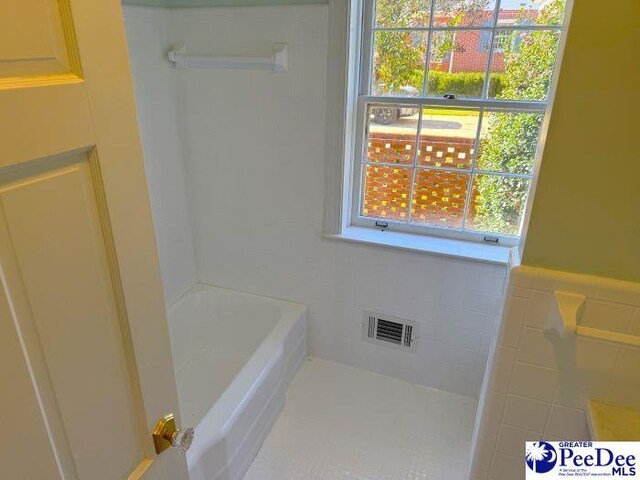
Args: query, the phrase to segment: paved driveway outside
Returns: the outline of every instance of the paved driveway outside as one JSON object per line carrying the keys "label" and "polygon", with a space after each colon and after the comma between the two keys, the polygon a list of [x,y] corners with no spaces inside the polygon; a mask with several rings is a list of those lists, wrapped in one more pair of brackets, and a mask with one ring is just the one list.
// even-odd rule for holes
{"label": "paved driveway outside", "polygon": [[[458,137],[475,138],[477,130],[478,117],[473,116],[439,115],[433,115],[423,114],[421,135],[430,135],[442,137]],[[390,125],[382,125],[374,123],[370,123],[370,131],[376,133],[415,134],[418,121],[418,113],[409,117],[404,117],[400,118]]]}

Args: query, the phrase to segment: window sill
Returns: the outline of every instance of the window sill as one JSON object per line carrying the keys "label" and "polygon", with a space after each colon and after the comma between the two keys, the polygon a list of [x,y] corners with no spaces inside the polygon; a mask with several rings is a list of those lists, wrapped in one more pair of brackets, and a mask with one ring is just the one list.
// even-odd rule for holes
{"label": "window sill", "polygon": [[339,234],[323,234],[324,238],[377,246],[389,247],[394,249],[452,257],[499,265],[508,265],[512,247],[486,245],[467,241],[406,233],[376,230],[371,228],[355,227],[349,227]]}

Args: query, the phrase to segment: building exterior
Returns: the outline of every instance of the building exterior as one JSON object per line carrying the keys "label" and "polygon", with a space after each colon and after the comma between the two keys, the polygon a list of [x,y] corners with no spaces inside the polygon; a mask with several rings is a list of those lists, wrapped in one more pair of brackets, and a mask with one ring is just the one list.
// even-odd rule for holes
{"label": "building exterior", "polygon": [[[490,32],[481,30],[459,30],[451,32],[437,32],[440,41],[449,43],[453,46],[440,53],[433,49],[430,61],[430,69],[434,70],[453,73],[460,72],[482,72],[486,71],[489,54],[490,44],[493,40],[494,48],[491,71],[497,73],[504,72],[503,37],[510,35],[511,31],[507,30],[501,32],[492,39]],[[520,24],[535,18],[539,10],[513,10],[501,10],[499,14],[498,25],[505,26]],[[488,25],[492,19],[493,12],[484,11],[473,14],[473,20],[463,20],[460,24],[464,26],[473,25]],[[435,19],[435,25],[450,25],[453,18],[441,16]]]}

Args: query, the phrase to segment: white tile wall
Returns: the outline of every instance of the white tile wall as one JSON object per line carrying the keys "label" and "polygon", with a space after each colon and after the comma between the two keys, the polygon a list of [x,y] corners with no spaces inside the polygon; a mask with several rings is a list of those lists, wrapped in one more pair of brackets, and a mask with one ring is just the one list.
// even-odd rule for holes
{"label": "white tile wall", "polygon": [[131,67],[134,79],[139,121],[150,197],[166,303],[171,304],[197,282],[197,275],[193,237],[188,212],[182,148],[179,138],[179,117],[177,97],[177,80],[175,71],[165,60],[166,44],[165,40],[169,11],[156,8],[124,6]]}
{"label": "white tile wall", "polygon": [[[267,54],[275,41],[289,43],[289,72],[284,74],[246,71],[186,70],[177,71],[180,109],[179,131],[183,141],[190,212],[192,216],[200,281],[259,294],[295,300],[310,305],[309,349],[314,355],[457,393],[476,397],[482,380],[505,275],[505,267],[322,239],[327,45],[327,5],[176,9],[170,10],[163,46],[184,42],[191,53],[247,55]],[[413,354],[361,342],[362,310],[377,310],[420,322],[420,337],[417,352]]]}
{"label": "white tile wall", "polygon": [[543,332],[547,316],[553,300],[553,290],[559,288],[585,294],[587,298],[581,324],[639,335],[640,284],[527,267],[517,267],[511,271],[507,302],[501,324],[501,329],[489,370],[490,376],[482,409],[477,442],[470,476],[470,480],[510,480],[523,477],[524,469],[522,458],[525,440],[583,440],[589,438],[584,409],[585,398],[593,398],[608,402],[640,407],[640,349],[579,336],[563,340]]}

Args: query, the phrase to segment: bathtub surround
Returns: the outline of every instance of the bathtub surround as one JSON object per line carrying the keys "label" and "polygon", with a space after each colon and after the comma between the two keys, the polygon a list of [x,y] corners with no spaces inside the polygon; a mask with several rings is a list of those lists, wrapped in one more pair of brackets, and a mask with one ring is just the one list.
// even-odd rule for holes
{"label": "bathtub surround", "polygon": [[524,440],[584,440],[590,438],[585,415],[586,399],[590,398],[608,403],[640,407],[640,348],[627,346],[582,336],[561,339],[544,331],[548,314],[553,302],[553,291],[559,289],[585,295],[586,303],[580,325],[640,336],[640,283],[625,282],[599,277],[574,274],[524,266],[511,270],[508,297],[498,340],[491,353],[492,365],[479,421],[478,439],[470,476],[472,480],[501,480],[521,477],[523,470],[522,454]]}
{"label": "bathtub surround", "polygon": [[124,11],[131,67],[134,80],[137,107],[147,180],[155,229],[166,304],[170,305],[198,282],[193,236],[188,211],[182,147],[179,136],[179,120],[176,72],[165,59],[166,31],[169,14],[168,10],[155,8],[126,7]]}
{"label": "bathtub surround", "polygon": [[[436,388],[476,397],[482,380],[505,273],[504,266],[322,239],[327,57],[327,9],[324,5],[227,8],[163,9],[125,6],[131,41],[131,53],[152,194],[152,204],[159,237],[166,236],[161,256],[168,298],[174,298],[197,282],[188,235],[188,220],[193,228],[199,281],[243,291],[287,299],[309,305],[309,349],[312,354]],[[206,70],[172,70],[164,56],[171,46],[183,42],[192,53],[247,55],[265,55],[274,43],[289,43],[289,68],[287,73],[275,75],[268,72]],[[421,322],[416,353],[408,353],[361,341],[362,310],[371,310]],[[182,230],[184,237],[170,239],[165,231]],[[186,188],[181,181],[186,171]],[[153,144],[160,139],[162,148]]]}
{"label": "bathtub surround", "polygon": [[[237,8],[169,9],[125,7],[151,193],[167,299],[172,301],[198,281],[229,288],[309,304],[309,352],[318,356],[436,388],[476,397],[480,388],[505,275],[505,266],[322,239],[325,147],[325,115],[327,60],[327,7],[322,5]],[[289,72],[275,75],[268,72],[220,70],[174,70],[164,58],[171,46],[183,42],[192,53],[247,55],[263,55],[276,43],[289,43]],[[367,309],[420,322],[420,336],[415,354],[362,342],[362,312]],[[198,267],[196,272],[188,221],[192,226]]]}
{"label": "bathtub surround", "polygon": [[[200,278],[203,282],[309,304],[309,349],[312,354],[441,389],[477,397],[486,361],[490,330],[496,314],[505,271],[502,266],[322,240],[327,56],[327,6],[283,7],[258,8],[174,10],[167,43],[184,42],[191,51],[256,55],[275,42],[289,43],[290,71],[283,75],[258,72],[188,70],[178,71],[185,157]],[[421,322],[417,353],[407,353],[361,341],[362,310],[378,311]]]}

